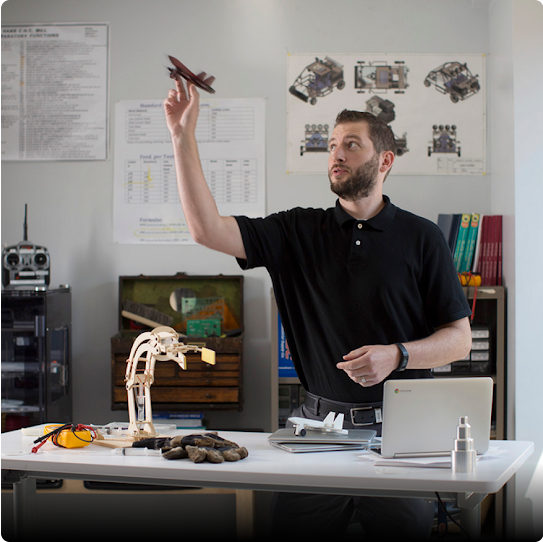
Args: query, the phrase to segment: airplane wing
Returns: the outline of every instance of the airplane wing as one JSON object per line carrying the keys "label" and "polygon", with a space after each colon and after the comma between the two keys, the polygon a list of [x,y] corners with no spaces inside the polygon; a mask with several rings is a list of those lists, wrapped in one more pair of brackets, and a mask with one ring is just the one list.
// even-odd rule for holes
{"label": "airplane wing", "polygon": [[298,417],[290,417],[289,420],[290,421],[295,425],[299,425],[305,427],[311,428],[312,427],[319,428],[323,426],[323,422],[316,420],[312,420],[304,418]]}
{"label": "airplane wing", "polygon": [[167,68],[170,72],[170,77],[173,78],[178,75],[191,82],[199,88],[212,94],[216,91],[210,86],[215,80],[215,76],[207,75],[204,71],[197,75],[190,71],[187,67],[174,57],[169,55],[170,60],[174,66],[174,68]]}

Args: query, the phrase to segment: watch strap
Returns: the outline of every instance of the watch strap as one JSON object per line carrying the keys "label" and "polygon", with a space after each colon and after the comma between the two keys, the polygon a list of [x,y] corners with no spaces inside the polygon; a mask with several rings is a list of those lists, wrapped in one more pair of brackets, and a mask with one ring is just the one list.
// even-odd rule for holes
{"label": "watch strap", "polygon": [[400,363],[397,369],[395,370],[400,371],[404,371],[406,368],[407,364],[409,360],[409,354],[407,350],[403,344],[401,343],[395,343],[395,344],[399,349],[401,353],[401,358]]}

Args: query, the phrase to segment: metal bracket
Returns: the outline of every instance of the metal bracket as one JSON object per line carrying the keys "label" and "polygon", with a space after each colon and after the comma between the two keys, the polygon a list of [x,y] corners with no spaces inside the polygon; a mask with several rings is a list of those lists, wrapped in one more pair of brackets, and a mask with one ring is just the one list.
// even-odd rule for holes
{"label": "metal bracket", "polygon": [[24,472],[19,471],[7,470],[2,470],[2,477],[1,479],[2,483],[14,484],[18,483],[28,477]]}

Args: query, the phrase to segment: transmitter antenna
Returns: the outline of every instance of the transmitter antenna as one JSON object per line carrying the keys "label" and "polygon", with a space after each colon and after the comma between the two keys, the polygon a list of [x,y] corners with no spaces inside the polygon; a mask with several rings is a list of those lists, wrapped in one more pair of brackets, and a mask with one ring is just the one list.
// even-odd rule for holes
{"label": "transmitter antenna", "polygon": [[27,205],[25,202],[25,206],[24,225],[24,233],[23,240],[26,241],[28,240],[28,236],[27,219]]}

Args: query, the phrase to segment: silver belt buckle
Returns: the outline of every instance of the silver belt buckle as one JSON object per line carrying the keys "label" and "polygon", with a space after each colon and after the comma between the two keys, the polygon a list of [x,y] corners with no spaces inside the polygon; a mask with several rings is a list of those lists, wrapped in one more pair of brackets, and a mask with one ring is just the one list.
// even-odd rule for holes
{"label": "silver belt buckle", "polygon": [[[382,423],[382,411],[380,407],[374,407],[369,406],[365,407],[359,407],[351,408],[350,411],[351,422],[355,427],[360,426],[366,426],[373,425],[378,423]],[[360,423],[355,423],[355,416],[354,411],[364,411],[367,410],[374,410],[374,421],[370,422]]]}

